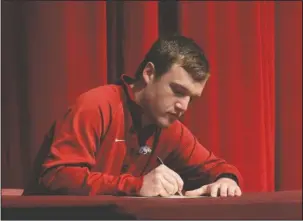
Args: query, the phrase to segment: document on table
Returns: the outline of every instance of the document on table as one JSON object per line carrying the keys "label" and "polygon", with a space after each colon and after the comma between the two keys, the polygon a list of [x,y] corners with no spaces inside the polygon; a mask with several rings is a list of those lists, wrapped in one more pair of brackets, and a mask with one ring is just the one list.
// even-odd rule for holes
{"label": "document on table", "polygon": [[133,198],[167,198],[176,199],[185,198],[183,199],[192,198],[199,198],[208,197],[206,196],[183,196],[177,195],[173,195],[171,196],[163,197],[159,196],[151,197],[144,197],[138,196],[132,197],[128,196],[124,196],[122,197]]}
{"label": "document on table", "polygon": [[161,197],[164,198],[196,198],[207,197],[205,196],[185,196],[175,195],[171,195],[173,196]]}

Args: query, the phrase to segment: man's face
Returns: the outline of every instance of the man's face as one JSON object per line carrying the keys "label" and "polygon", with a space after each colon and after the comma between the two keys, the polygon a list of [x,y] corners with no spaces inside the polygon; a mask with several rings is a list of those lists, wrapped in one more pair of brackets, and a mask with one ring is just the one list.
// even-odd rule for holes
{"label": "man's face", "polygon": [[143,75],[146,85],[143,93],[142,100],[141,104],[145,110],[146,116],[148,120],[156,124],[161,127],[167,127],[173,123],[176,120],[182,116],[187,109],[190,102],[192,98],[201,96],[203,90],[206,82],[207,81],[199,82],[194,81],[187,71],[178,65],[174,64],[169,71],[165,73],[160,77],[156,79],[152,63],[151,66],[152,68],[144,71]]}

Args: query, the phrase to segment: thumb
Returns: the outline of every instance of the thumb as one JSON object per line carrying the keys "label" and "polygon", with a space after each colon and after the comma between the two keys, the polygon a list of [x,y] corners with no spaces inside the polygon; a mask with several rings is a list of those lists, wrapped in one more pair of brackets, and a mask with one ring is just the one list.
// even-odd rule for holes
{"label": "thumb", "polygon": [[208,185],[205,185],[197,189],[189,191],[186,191],[185,194],[187,196],[199,196],[207,193]]}

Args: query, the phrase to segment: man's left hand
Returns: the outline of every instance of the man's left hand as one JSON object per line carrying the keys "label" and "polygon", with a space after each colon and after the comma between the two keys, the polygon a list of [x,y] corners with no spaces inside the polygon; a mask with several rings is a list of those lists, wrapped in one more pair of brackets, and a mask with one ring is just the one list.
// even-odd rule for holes
{"label": "man's left hand", "polygon": [[240,188],[234,180],[229,178],[221,178],[216,181],[216,182],[206,185],[203,186],[197,189],[185,192],[186,197],[187,196],[198,196],[206,194],[212,196],[210,197],[215,197],[219,196],[223,197],[232,196],[241,196],[242,192]]}

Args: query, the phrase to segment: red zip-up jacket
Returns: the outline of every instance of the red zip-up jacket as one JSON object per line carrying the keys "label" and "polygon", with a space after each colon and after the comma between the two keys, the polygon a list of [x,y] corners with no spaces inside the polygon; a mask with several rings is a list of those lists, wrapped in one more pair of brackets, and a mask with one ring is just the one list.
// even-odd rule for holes
{"label": "red zip-up jacket", "polygon": [[[64,117],[55,123],[43,148],[44,155],[43,159],[38,159],[39,167],[25,193],[89,195],[106,194],[115,195],[119,194],[132,195],[138,194],[143,182],[143,176],[158,166],[157,156],[161,158],[167,166],[180,174],[186,186],[193,181],[197,181],[195,188],[214,181],[223,175],[230,175],[242,186],[242,178],[238,170],[233,166],[227,163],[202,146],[189,130],[178,119],[170,127],[162,129],[152,126],[138,130],[138,123],[143,112],[141,108],[134,102],[134,96],[127,82],[131,78],[122,74],[121,84],[116,84],[101,86],[82,94],[68,110]],[[147,144],[152,150],[151,154],[144,155],[139,153],[139,147]]]}

